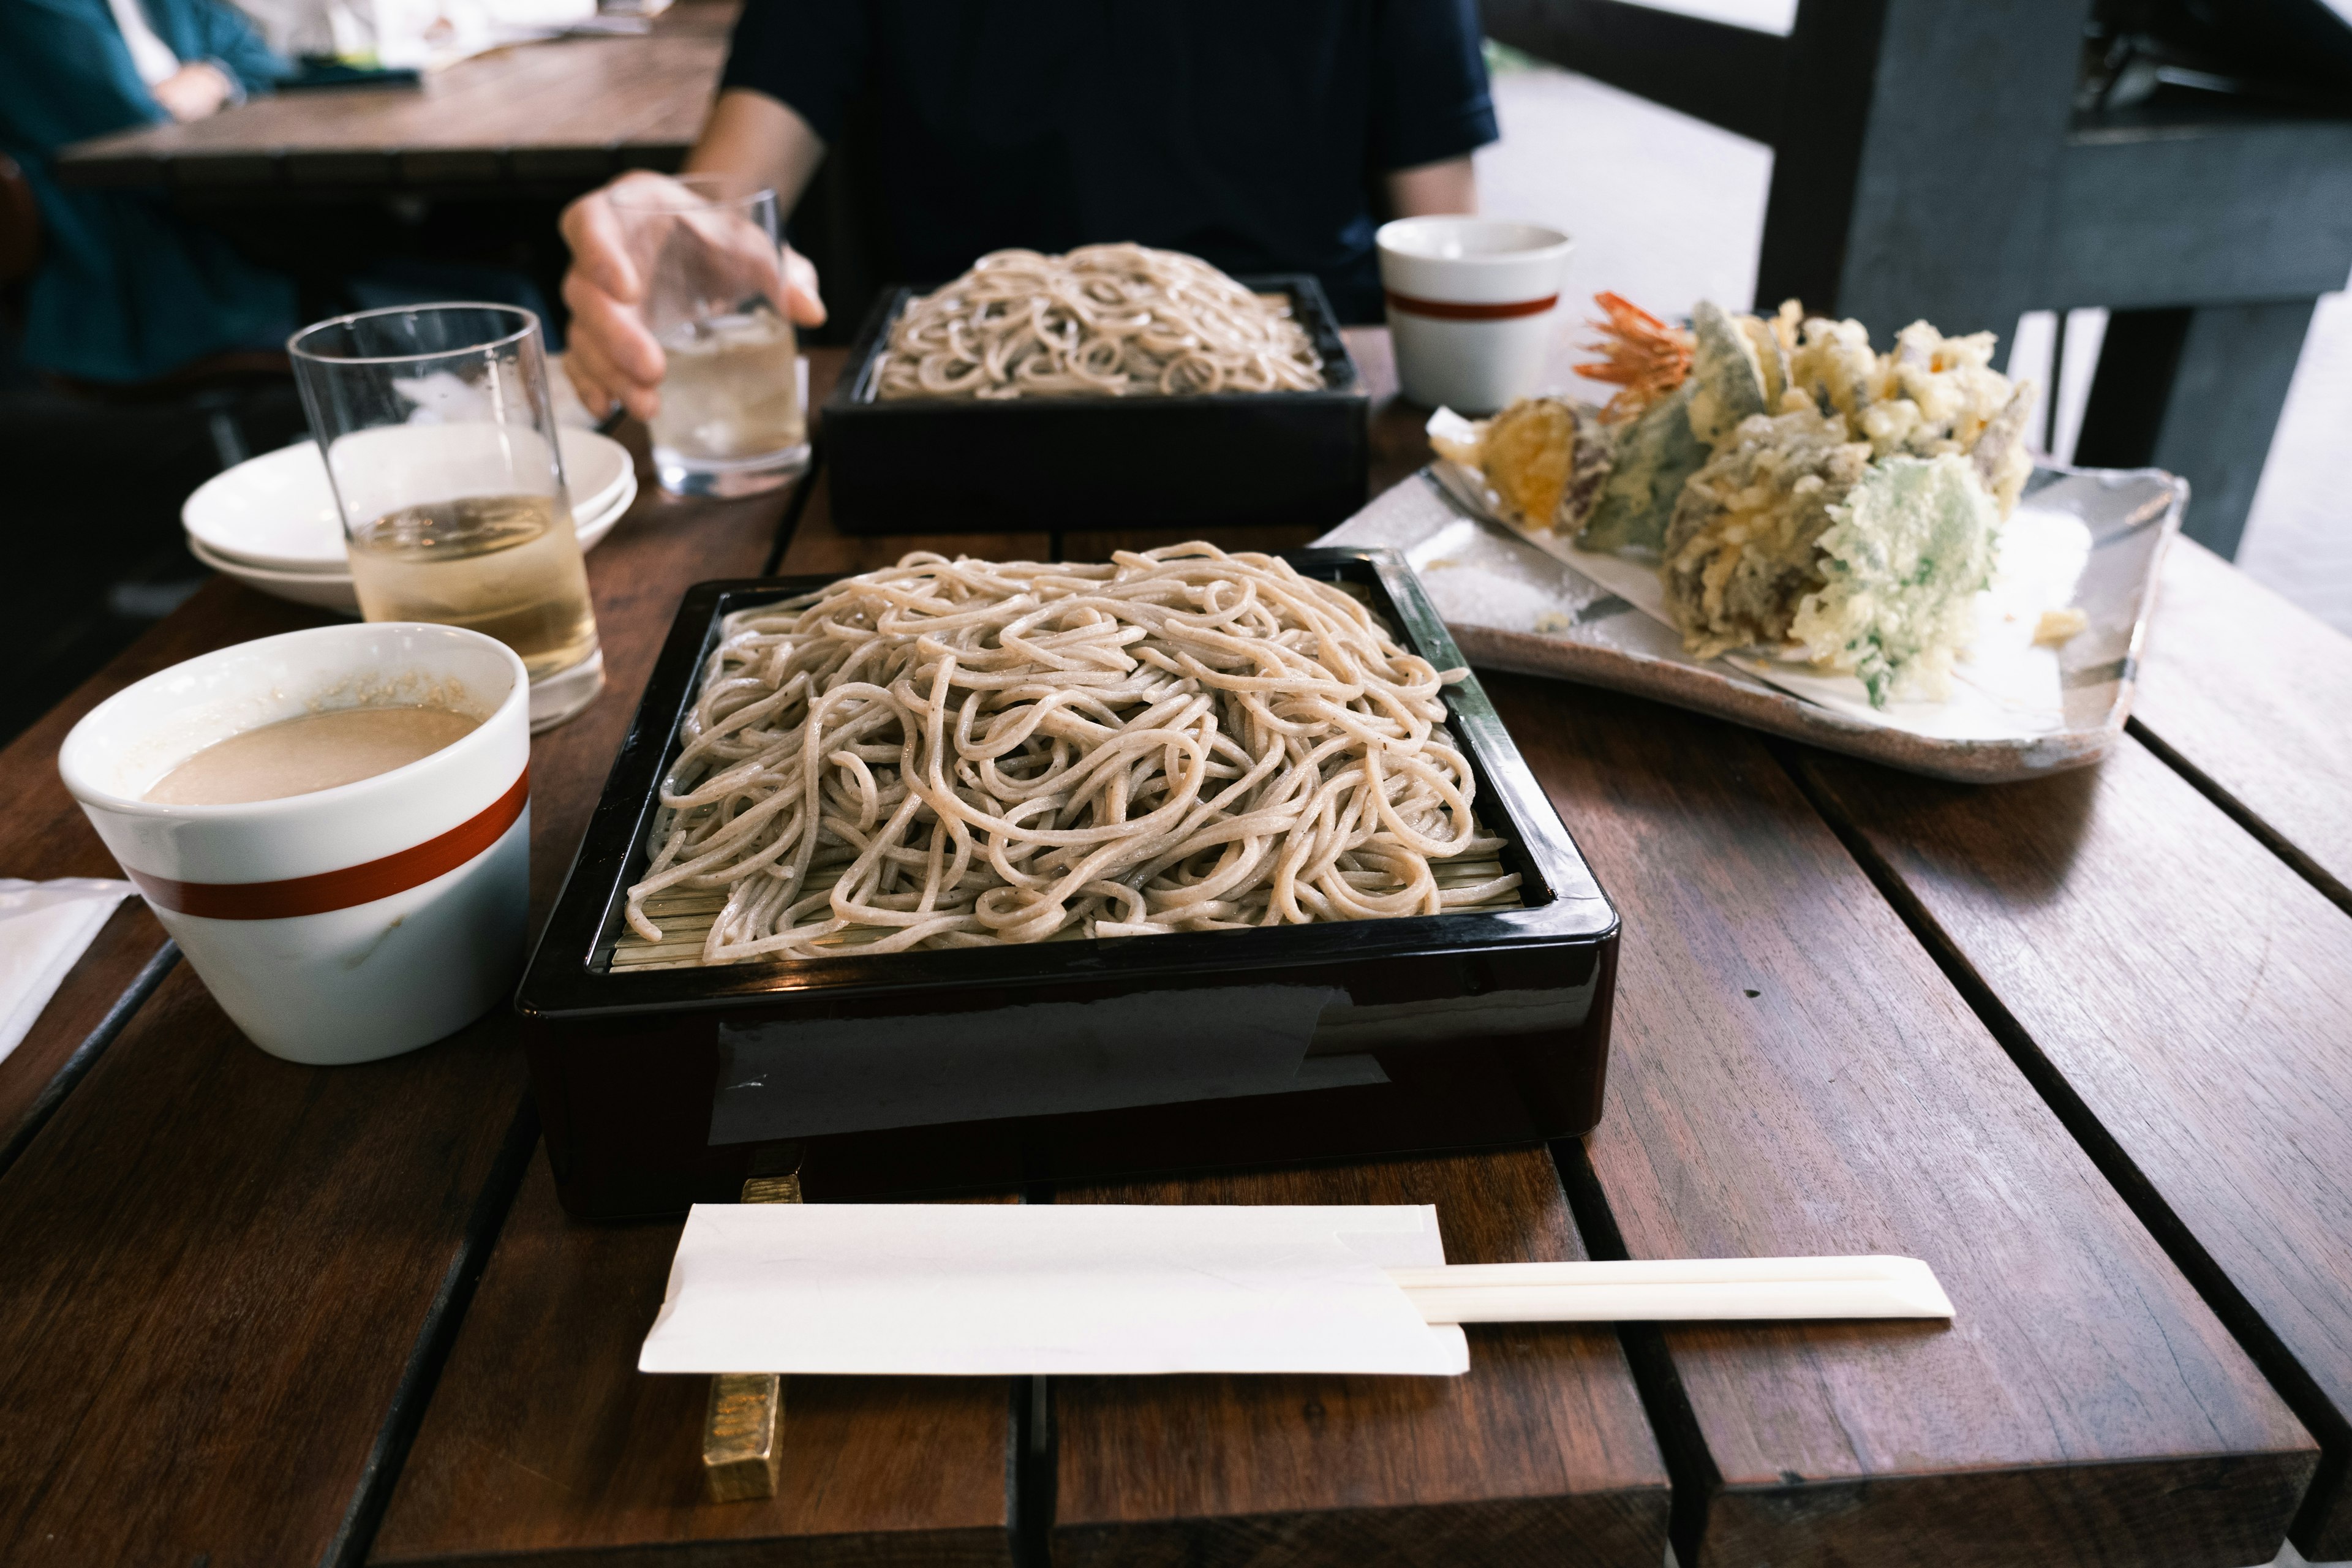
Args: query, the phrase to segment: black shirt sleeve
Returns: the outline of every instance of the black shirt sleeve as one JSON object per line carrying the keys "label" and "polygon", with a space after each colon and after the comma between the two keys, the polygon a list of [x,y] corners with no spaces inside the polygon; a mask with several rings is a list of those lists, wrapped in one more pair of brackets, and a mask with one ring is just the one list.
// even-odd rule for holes
{"label": "black shirt sleeve", "polygon": [[848,107],[861,89],[870,42],[864,0],[748,0],[736,26],[720,88],[746,88],[769,95],[796,110],[828,145],[837,141]]}
{"label": "black shirt sleeve", "polygon": [[1371,153],[1375,170],[1384,173],[1456,158],[1499,138],[1483,55],[1475,0],[1377,0],[1371,82]]}

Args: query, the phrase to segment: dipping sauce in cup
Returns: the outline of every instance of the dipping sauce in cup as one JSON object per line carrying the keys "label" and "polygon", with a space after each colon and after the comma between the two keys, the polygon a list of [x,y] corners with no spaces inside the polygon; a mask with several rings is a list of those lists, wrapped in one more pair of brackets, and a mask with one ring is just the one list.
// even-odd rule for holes
{"label": "dipping sauce in cup", "polygon": [[85,716],[60,748],[59,772],[104,841],[233,1021],[271,1055],[312,1064],[361,1062],[399,1053],[443,1037],[506,999],[522,965],[529,901],[529,684],[521,659],[498,640],[460,628],[400,622],[328,626],[257,640],[193,659],[133,684]]}
{"label": "dipping sauce in cup", "polygon": [[1377,231],[1379,262],[1402,393],[1412,402],[1475,415],[1490,414],[1538,389],[1557,329],[1557,313],[1571,239],[1556,230],[1518,221],[1452,216],[1433,216],[1391,221]]}

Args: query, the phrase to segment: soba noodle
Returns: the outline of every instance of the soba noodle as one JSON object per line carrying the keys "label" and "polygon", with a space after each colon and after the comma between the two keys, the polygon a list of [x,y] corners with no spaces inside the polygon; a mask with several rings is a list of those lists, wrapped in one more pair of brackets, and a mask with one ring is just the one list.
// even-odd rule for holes
{"label": "soba noodle", "polygon": [[1443,726],[1442,686],[1459,678],[1400,647],[1362,604],[1271,557],[1195,543],[1116,556],[1108,565],[993,563],[922,552],[806,596],[729,616],[682,732],[685,749],[664,783],[646,876],[629,890],[626,921],[647,942],[662,940],[645,900],[671,887],[727,889],[702,955],[709,963],[836,951],[843,931],[884,928],[861,952],[1038,942],[1064,931],[1102,937],[1423,914],[1493,900],[1518,885],[1515,873],[1440,882],[1432,863],[1500,848],[1473,820],[1473,773]]}
{"label": "soba noodle", "polygon": [[877,394],[881,399],[1202,394],[1321,389],[1321,361],[1299,323],[1212,266],[1190,256],[1129,244],[1090,246],[1056,258],[1020,249],[984,255],[961,279],[910,302],[893,325],[877,375]]}

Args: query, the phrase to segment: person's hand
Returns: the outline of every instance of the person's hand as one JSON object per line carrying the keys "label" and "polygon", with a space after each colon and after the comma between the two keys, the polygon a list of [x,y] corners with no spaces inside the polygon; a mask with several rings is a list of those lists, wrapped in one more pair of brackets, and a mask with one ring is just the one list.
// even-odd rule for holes
{"label": "person's hand", "polygon": [[184,123],[206,118],[223,107],[236,95],[236,86],[219,68],[205,60],[188,63],[151,89],[153,98],[176,121]]}
{"label": "person's hand", "polygon": [[574,202],[564,211],[560,226],[573,256],[562,289],[572,317],[564,360],[566,370],[587,409],[602,416],[617,403],[641,420],[656,412],[666,358],[643,319],[648,266],[661,249],[658,224],[684,224],[700,231],[709,276],[697,281],[703,291],[719,298],[765,297],[782,314],[800,326],[817,326],[825,319],[814,265],[787,247],[779,254],[759,229],[730,215],[687,211],[649,218],[640,213],[625,219],[611,198],[668,199],[688,207],[692,193],[666,176],[638,171]]}

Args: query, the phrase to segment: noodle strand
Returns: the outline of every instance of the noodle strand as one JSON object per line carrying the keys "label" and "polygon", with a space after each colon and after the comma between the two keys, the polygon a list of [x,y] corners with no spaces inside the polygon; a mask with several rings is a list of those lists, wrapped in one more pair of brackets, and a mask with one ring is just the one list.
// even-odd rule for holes
{"label": "noodle strand", "polygon": [[1116,555],[1108,565],[989,563],[922,552],[806,596],[729,616],[682,730],[683,751],[662,784],[650,865],[628,894],[627,923],[648,942],[661,940],[646,901],[669,887],[726,890],[703,947],[705,963],[822,954],[850,928],[886,931],[861,951],[1037,942],[1062,932],[1107,937],[1420,914],[1494,899],[1518,885],[1516,874],[1442,882],[1432,863],[1500,848],[1474,821],[1475,777],[1445,730],[1442,687],[1459,679],[1400,647],[1361,603],[1272,557],[1194,543]]}
{"label": "noodle strand", "polygon": [[910,302],[894,323],[877,373],[877,397],[1005,399],[1034,395],[1128,396],[1318,390],[1324,385],[1320,357],[1291,315],[1195,257],[1129,244],[1090,246],[1056,258],[1024,250],[1003,250],[982,257],[961,279]]}

